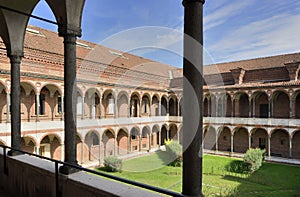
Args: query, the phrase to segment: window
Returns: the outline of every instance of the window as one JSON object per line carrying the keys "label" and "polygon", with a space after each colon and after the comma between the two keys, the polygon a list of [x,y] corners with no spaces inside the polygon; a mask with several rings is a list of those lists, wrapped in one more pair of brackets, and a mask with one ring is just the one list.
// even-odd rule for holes
{"label": "window", "polygon": [[144,112],[142,113],[147,113],[147,100],[145,100],[143,101],[144,109],[143,107]]}

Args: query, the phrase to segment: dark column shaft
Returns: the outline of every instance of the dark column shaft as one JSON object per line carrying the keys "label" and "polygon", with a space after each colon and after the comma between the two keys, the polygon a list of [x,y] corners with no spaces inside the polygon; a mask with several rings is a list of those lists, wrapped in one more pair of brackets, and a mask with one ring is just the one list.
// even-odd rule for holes
{"label": "dark column shaft", "polygon": [[183,4],[185,8],[184,19],[184,54],[183,73],[184,77],[183,86],[183,149],[183,183],[182,194],[189,196],[202,196],[202,124],[202,110],[203,80],[202,76],[203,70],[203,27],[203,8],[204,0],[184,0]]}
{"label": "dark column shaft", "polygon": [[[64,94],[65,98],[64,105],[64,114],[65,136],[65,162],[77,165],[76,155],[77,155],[76,145],[77,123],[76,118],[77,120],[77,110],[76,106],[77,98],[76,72],[76,36],[71,34],[64,35]],[[69,174],[71,173],[70,168],[64,165],[61,169],[61,173]]]}
{"label": "dark column shaft", "polygon": [[[11,120],[11,146],[16,149],[21,149],[21,126],[20,105],[20,72],[21,56],[17,55],[12,55],[8,58],[10,58],[11,68]],[[12,151],[11,150],[10,155],[20,154],[18,152]]]}

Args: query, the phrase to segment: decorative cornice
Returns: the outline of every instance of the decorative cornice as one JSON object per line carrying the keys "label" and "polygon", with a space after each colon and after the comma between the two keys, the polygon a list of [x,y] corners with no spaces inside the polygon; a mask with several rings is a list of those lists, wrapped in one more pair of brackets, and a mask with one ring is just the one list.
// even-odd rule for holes
{"label": "decorative cornice", "polygon": [[183,6],[187,5],[189,3],[195,2],[199,2],[203,4],[205,3],[205,0],[183,0],[182,2]]}

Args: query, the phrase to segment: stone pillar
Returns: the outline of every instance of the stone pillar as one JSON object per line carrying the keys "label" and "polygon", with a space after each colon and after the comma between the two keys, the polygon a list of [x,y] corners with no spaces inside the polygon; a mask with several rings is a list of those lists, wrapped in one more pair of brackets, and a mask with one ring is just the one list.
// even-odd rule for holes
{"label": "stone pillar", "polygon": [[161,116],[161,99],[159,102],[159,114],[157,115]]}
{"label": "stone pillar", "polygon": [[219,117],[219,111],[218,113],[219,107],[219,98],[216,94],[216,98],[215,109],[215,117]]}
{"label": "stone pillar", "polygon": [[152,139],[152,135],[153,134],[149,133],[149,151],[150,151],[152,146],[151,145]]}
{"label": "stone pillar", "polygon": [[252,110],[252,117],[256,118],[254,117],[256,117],[255,108],[256,110],[255,105],[256,105],[255,101],[255,97],[253,97],[253,101],[252,105],[253,103]]}
{"label": "stone pillar", "polygon": [[39,154],[40,150],[40,146],[35,146],[35,154],[40,155],[40,152]]}
{"label": "stone pillar", "polygon": [[249,118],[251,118],[251,99],[249,95],[249,102],[248,100],[249,104]]}
{"label": "stone pillar", "polygon": [[61,119],[64,120],[64,97],[65,96],[61,95],[61,108],[62,112],[61,115],[62,113]]}
{"label": "stone pillar", "polygon": [[159,146],[163,145],[161,143],[161,131],[158,132],[159,136],[159,143],[158,141]]}
{"label": "stone pillar", "polygon": [[130,98],[128,98],[128,102],[127,115],[128,119],[130,116],[130,104],[131,106]]}
{"label": "stone pillar", "polygon": [[[21,91],[20,86],[20,69],[21,59],[23,55],[9,55],[11,67],[11,97],[14,99],[11,99],[11,144],[12,148],[18,149],[21,150],[21,109],[20,105],[21,101],[20,92]],[[21,153],[14,151],[9,151],[8,154],[12,156],[14,155],[18,155]]]}
{"label": "stone pillar", "polygon": [[271,114],[272,110],[272,100],[270,96],[269,95],[268,102],[268,118],[271,118],[272,116],[272,112]]}
{"label": "stone pillar", "polygon": [[102,110],[102,96],[100,96],[99,101],[99,109],[100,107],[99,112],[99,119],[101,119],[103,113]]}
{"label": "stone pillar", "polygon": [[6,99],[6,122],[9,123],[10,123],[10,102],[11,104],[10,94],[11,93],[7,92]]}
{"label": "stone pillar", "polygon": [[170,114],[170,110],[169,99],[167,102],[167,107],[166,112],[167,114],[165,115],[169,116]]}
{"label": "stone pillar", "polygon": [[117,100],[119,99],[115,98],[114,101],[114,117],[117,118],[119,117],[118,112],[118,108],[117,104],[118,104]]}
{"label": "stone pillar", "polygon": [[231,101],[231,117],[234,117],[234,98],[232,98]]}
{"label": "stone pillar", "polygon": [[117,143],[117,136],[115,136],[114,139],[114,156],[118,155],[117,154],[117,145],[116,147]]}
{"label": "stone pillar", "polygon": [[37,93],[36,96],[36,100],[35,98],[36,102],[36,106],[35,104],[36,110],[36,122],[39,122],[40,108],[40,94]]}
{"label": "stone pillar", "polygon": [[271,154],[271,150],[270,152],[271,145],[270,140],[271,142],[271,137],[268,133],[268,147],[267,154],[270,158]]}
{"label": "stone pillar", "polygon": [[215,144],[215,148],[217,152],[218,150],[218,131],[216,129],[216,133]]}
{"label": "stone pillar", "polygon": [[139,151],[143,150],[142,149],[142,137],[143,136],[139,135]]}
{"label": "stone pillar", "polygon": [[289,158],[291,159],[293,155],[292,154],[292,138],[293,137],[289,136]]}
{"label": "stone pillar", "polygon": [[295,117],[295,115],[294,110],[293,110],[295,107],[295,98],[294,100],[293,95],[290,95],[290,104],[289,102],[290,106],[289,104],[290,108],[290,116],[288,117],[293,118]]}
{"label": "stone pillar", "polygon": [[233,143],[234,145],[233,139],[234,141],[234,136],[232,132],[231,135],[230,144],[231,142],[230,146],[231,144],[231,153],[235,152],[234,151],[234,148]]}
{"label": "stone pillar", "polygon": [[170,130],[171,129],[167,128],[166,133],[166,140],[169,140],[170,138]]}
{"label": "stone pillar", "polygon": [[[63,33],[64,41],[64,90],[65,98],[64,113],[65,141],[65,162],[70,163],[74,165],[79,165],[76,159],[77,153],[76,143],[77,125],[77,98],[76,67],[76,34]],[[60,166],[60,172],[64,174],[69,174],[78,171],[66,165]]]}
{"label": "stone pillar", "polygon": [[128,138],[128,142],[127,153],[128,155],[131,151],[131,146],[130,142],[131,136],[129,134]]}
{"label": "stone pillar", "polygon": [[85,104],[85,96],[84,95],[80,98],[82,98],[82,107],[81,105],[82,109],[82,113],[81,118],[82,120],[85,119],[85,106],[84,108]]}
{"label": "stone pillar", "polygon": [[178,105],[177,110],[177,116],[180,116],[180,100],[178,100],[178,102],[177,107]]}
{"label": "stone pillar", "polygon": [[184,12],[184,44],[183,79],[183,97],[185,97],[183,104],[183,165],[182,188],[183,195],[190,196],[202,196],[202,145],[203,123],[203,75],[203,8],[204,0],[183,0]]}

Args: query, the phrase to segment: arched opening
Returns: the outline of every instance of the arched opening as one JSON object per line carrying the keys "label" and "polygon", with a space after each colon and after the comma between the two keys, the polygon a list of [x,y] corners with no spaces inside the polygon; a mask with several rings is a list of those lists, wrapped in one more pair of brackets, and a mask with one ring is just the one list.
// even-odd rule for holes
{"label": "arched opening", "polygon": [[110,130],[105,130],[102,136],[102,140],[103,148],[100,148],[103,150],[103,154],[101,154],[105,156],[103,157],[112,156],[115,154],[114,150],[115,152],[115,148],[114,137],[115,139],[113,132]]}
{"label": "arched opening", "polygon": [[51,134],[46,136],[41,140],[40,145],[39,154],[43,156],[58,160],[62,159],[61,158],[61,143],[58,137],[54,135]]}
{"label": "arched opening", "polygon": [[212,94],[210,96],[210,100],[211,114],[212,117],[217,117],[218,112],[217,109],[216,102],[217,104],[216,96]]}
{"label": "arched opening", "polygon": [[142,132],[141,138],[142,136],[141,143],[141,148],[144,150],[149,150],[150,146],[150,136],[149,138],[150,134],[150,129],[146,126],[147,127],[143,127]]}
{"label": "arched opening", "polygon": [[169,139],[173,140],[177,140],[178,142],[178,137],[177,132],[178,130],[176,125],[175,124],[171,124],[169,127]]}
{"label": "arched opening", "polygon": [[161,99],[161,116],[166,116],[167,114],[167,107],[168,103],[167,105],[167,99],[163,96]]}
{"label": "arched opening", "polygon": [[77,134],[76,137],[76,142],[77,154],[76,158],[81,164],[84,163],[84,162],[89,160],[89,148],[82,140]]}
{"label": "arched opening", "polygon": [[165,145],[165,140],[169,139],[167,137],[168,133],[167,135],[167,129],[166,125],[163,125],[161,129],[161,145]]}
{"label": "arched opening", "polygon": [[289,118],[290,107],[290,102],[289,97],[285,92],[281,91],[276,91],[275,93],[274,91],[272,98],[273,104],[273,108],[272,117],[277,118]]}
{"label": "arched opening", "polygon": [[130,117],[139,117],[140,115],[140,100],[138,95],[137,94],[133,94],[131,97],[130,104]]}
{"label": "arched opening", "polygon": [[295,114],[295,118],[299,119],[300,117],[300,92],[297,92],[295,95],[295,106],[294,104],[295,110],[294,108]]}
{"label": "arched opening", "polygon": [[21,140],[21,150],[25,151],[29,153],[35,153],[35,147],[36,145],[34,140],[30,137],[22,137]]}
{"label": "arched opening", "polygon": [[95,160],[99,160],[100,149],[99,138],[98,134],[94,131],[90,131],[92,132],[87,133],[85,137],[85,143],[88,147],[88,159],[91,161]]}
{"label": "arched opening", "polygon": [[249,99],[247,94],[242,92],[238,93],[237,94],[235,100],[235,106],[234,104],[235,110],[235,117],[249,117]]}
{"label": "arched opening", "polygon": [[218,141],[218,150],[222,151],[226,151],[230,152],[231,150],[231,132],[229,128],[227,127],[221,127],[219,132]]}
{"label": "arched opening", "polygon": [[154,95],[152,98],[151,112],[152,114],[150,115],[155,116],[159,116],[159,101],[158,96]]}
{"label": "arched opening", "polygon": [[106,118],[113,118],[115,114],[115,98],[112,92],[112,90],[107,90],[103,93],[102,104],[102,112],[103,112],[102,116]]}
{"label": "arched opening", "polygon": [[169,101],[169,115],[172,116],[177,116],[178,112],[177,112],[178,110],[177,99],[173,97],[171,97]]}
{"label": "arched opening", "polygon": [[268,95],[264,92],[256,92],[253,94],[252,101],[252,106],[254,107],[252,115],[254,117],[264,118],[268,118],[269,106]]}
{"label": "arched opening", "polygon": [[295,132],[292,139],[292,157],[295,159],[300,159],[300,130],[299,130]]}
{"label": "arched opening", "polygon": [[128,117],[128,98],[127,94],[123,93],[124,94],[119,94],[117,103],[118,107],[118,113],[119,117]]}
{"label": "arched opening", "polygon": [[231,98],[228,94],[224,94],[219,98],[218,103],[218,116],[223,117],[231,117],[231,113],[232,109],[231,104],[232,106],[231,102]]}
{"label": "arched opening", "polygon": [[251,134],[251,146],[252,148],[256,148],[265,149],[267,152],[268,148],[268,134],[266,130],[265,129],[257,128],[258,129],[254,129]]}
{"label": "arched opening", "polygon": [[240,128],[236,128],[234,132],[233,141],[233,151],[239,153],[244,153],[248,150],[249,146],[249,137],[248,130],[242,127]]}
{"label": "arched opening", "polygon": [[270,146],[271,156],[283,157],[288,158],[289,156],[289,136],[288,132],[282,129],[277,129],[272,132]]}
{"label": "arched opening", "polygon": [[128,149],[128,136],[127,132],[123,129],[120,129],[117,136],[117,141],[118,153],[116,154],[121,155],[125,155],[127,154],[129,150]]}
{"label": "arched opening", "polygon": [[6,117],[7,113],[10,113],[10,111],[7,112],[7,94],[5,90],[5,86],[1,83],[0,84],[0,123],[2,123],[6,122]]}
{"label": "arched opening", "polygon": [[100,95],[96,89],[92,88],[87,91],[85,97],[84,109],[86,114],[87,114],[90,119],[95,119],[100,117]]}
{"label": "arched opening", "polygon": [[205,117],[209,117],[209,101],[208,97],[206,97],[204,98],[203,107],[203,116]]}
{"label": "arched opening", "polygon": [[132,152],[137,151],[141,150],[140,149],[140,133],[138,128],[135,127],[131,129],[130,134],[130,147]]}
{"label": "arched opening", "polygon": [[214,127],[209,126],[204,129],[204,149],[209,150],[216,150],[216,131]]}
{"label": "arched opening", "polygon": [[142,98],[141,114],[143,116],[149,116],[150,114],[150,100],[148,95],[144,95]]}
{"label": "arched opening", "polygon": [[20,94],[21,100],[21,121],[28,121],[28,122],[32,121],[36,121],[36,109],[35,105],[36,95],[35,91],[32,85],[26,82],[21,82],[21,90]]}
{"label": "arched opening", "polygon": [[151,146],[154,147],[158,147],[159,145],[159,127],[160,126],[156,125],[154,127],[153,125],[152,131]]}

